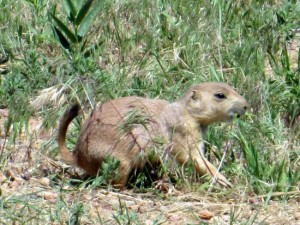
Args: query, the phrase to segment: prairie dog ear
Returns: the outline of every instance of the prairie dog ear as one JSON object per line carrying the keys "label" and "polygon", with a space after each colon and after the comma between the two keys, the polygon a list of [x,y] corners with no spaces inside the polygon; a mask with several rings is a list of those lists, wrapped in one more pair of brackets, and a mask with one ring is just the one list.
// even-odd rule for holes
{"label": "prairie dog ear", "polygon": [[189,98],[195,100],[197,100],[200,96],[199,97],[199,92],[196,91],[198,90],[192,90],[189,95]]}

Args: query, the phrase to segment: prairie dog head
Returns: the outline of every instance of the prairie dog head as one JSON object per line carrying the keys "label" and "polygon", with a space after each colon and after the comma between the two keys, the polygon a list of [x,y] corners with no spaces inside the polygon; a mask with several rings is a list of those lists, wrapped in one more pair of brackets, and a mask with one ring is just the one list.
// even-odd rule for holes
{"label": "prairie dog head", "polygon": [[224,83],[217,83],[211,82],[209,83],[204,83],[191,87],[182,99],[186,104],[186,108],[191,117],[192,117],[198,122],[204,125],[207,125],[214,122],[231,121],[235,116],[239,117],[244,114],[248,106],[247,101],[230,86]]}

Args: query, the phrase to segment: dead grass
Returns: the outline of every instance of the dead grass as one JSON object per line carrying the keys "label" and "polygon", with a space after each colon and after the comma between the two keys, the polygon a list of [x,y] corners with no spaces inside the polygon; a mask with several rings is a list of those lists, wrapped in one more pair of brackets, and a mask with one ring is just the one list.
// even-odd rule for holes
{"label": "dead grass", "polygon": [[[40,150],[41,143],[52,135],[48,133],[47,137],[37,135],[33,138],[23,137],[13,146],[5,145],[2,155],[8,159],[3,165],[0,173],[1,193],[1,210],[5,216],[0,219],[1,224],[15,223],[13,224],[23,224],[19,221],[31,223],[62,224],[68,223],[75,207],[80,203],[83,207],[83,212],[80,218],[80,224],[117,224],[117,218],[124,222],[128,218],[133,218],[129,224],[215,224],[300,224],[300,192],[295,192],[284,200],[278,199],[275,195],[265,207],[264,199],[268,196],[248,196],[247,187],[236,184],[232,190],[225,190],[220,194],[213,192],[209,193],[199,192],[191,192],[191,190],[174,190],[169,195],[154,189],[149,190],[145,193],[136,193],[134,189],[128,189],[118,192],[111,189],[83,187],[72,186],[65,182],[69,175],[63,173],[65,165],[43,154]],[[205,209],[213,213],[213,217],[208,221],[202,221],[199,216]],[[38,134],[39,121],[35,121],[31,126],[31,130]],[[4,145],[4,137],[1,136],[0,145]],[[59,216],[55,217],[58,212]],[[248,222],[253,220],[253,223]]]}
{"label": "dead grass", "polygon": [[[112,89],[110,93],[103,92],[90,95],[98,101],[120,96],[137,94],[152,97],[163,96],[172,100],[187,81],[194,83],[203,81],[219,79],[225,74],[229,83],[238,80],[236,85],[252,104],[252,118],[259,118],[249,124],[260,126],[266,124],[281,129],[280,118],[269,118],[270,111],[266,109],[271,101],[265,98],[265,91],[268,87],[267,82],[274,79],[285,80],[275,74],[267,60],[260,70],[260,60],[267,56],[264,51],[260,57],[259,49],[264,46],[256,45],[268,34],[263,32],[256,36],[254,31],[263,28],[258,24],[265,25],[269,22],[264,20],[270,7],[263,6],[262,12],[251,1],[256,16],[262,15],[262,18],[250,17],[239,22],[239,14],[244,13],[241,2],[228,1],[237,12],[231,10],[232,15],[223,13],[232,26],[224,27],[224,34],[231,34],[222,41],[228,50],[222,49],[223,60],[214,58],[219,56],[217,50],[222,45],[218,39],[217,30],[222,24],[217,24],[218,12],[213,16],[206,15],[204,6],[209,6],[210,2],[192,10],[183,10],[179,13],[170,9],[159,11],[160,4],[135,1],[121,9],[118,3],[99,17],[91,35],[91,43],[101,43],[101,49],[92,60],[96,63],[84,74],[84,79],[92,79],[86,85],[96,83],[95,90],[100,90],[107,86]],[[234,178],[234,188],[227,190],[215,190],[211,192],[196,191],[200,187],[181,187],[174,190],[172,184],[167,184],[168,194],[152,187],[142,194],[135,189],[127,189],[119,192],[105,187],[94,188],[87,186],[70,184],[70,178],[74,173],[56,157],[49,156],[51,148],[55,148],[55,143],[45,150],[42,144],[56,135],[54,131],[46,131],[40,128],[41,122],[40,118],[31,118],[27,135],[23,134],[17,138],[15,144],[8,144],[3,127],[8,114],[6,110],[0,109],[0,224],[208,224],[300,224],[300,203],[299,184],[295,191],[287,193],[271,193],[255,197],[252,184],[247,184],[247,175]],[[53,80],[42,85],[45,94],[35,98],[36,108],[52,103],[55,109],[62,108],[60,103],[66,100],[59,90],[52,92],[59,85],[68,83],[62,77],[73,76],[75,70],[74,82],[78,82],[77,66],[88,60],[84,59],[74,66],[73,61],[68,61],[59,45],[54,39],[48,25],[47,12],[52,9],[47,1],[41,10],[37,10],[27,1],[6,4],[4,0],[3,4],[2,31],[1,41],[6,45],[0,46],[12,54],[9,62],[0,54],[0,83],[11,79],[13,88],[19,83],[11,78],[17,77],[20,72],[32,77],[34,81],[41,79],[46,75]],[[292,153],[296,159],[292,171],[299,165],[299,142],[296,135],[290,135],[291,129],[285,129],[275,144],[267,142],[263,145],[257,145],[257,149],[271,152],[275,164]],[[299,52],[299,33],[287,43],[291,68],[296,71]],[[117,77],[117,83],[95,79],[101,73],[93,68],[103,69],[109,77]],[[214,214],[210,221],[201,220],[200,216],[206,210]],[[18,112],[24,106],[18,98],[10,109]],[[248,26],[247,33],[253,31],[255,43],[251,43],[251,38],[239,31]],[[8,92],[5,88],[0,106],[7,106]],[[141,7],[144,3],[150,11],[146,21]],[[162,20],[157,16],[163,13],[169,16],[165,27]],[[36,96],[36,88],[29,85],[30,97]],[[145,80],[150,89],[144,90],[143,84],[131,84]],[[75,95],[82,99],[84,95],[73,86]],[[257,142],[264,142],[267,133],[263,132]],[[266,75],[266,80],[254,77],[262,73]],[[285,13],[284,7],[279,6],[277,12]],[[184,12],[201,13],[200,17]],[[36,61],[32,60],[30,52],[37,56]],[[281,96],[285,100],[286,95],[276,94],[275,99]],[[50,120],[54,124],[58,121],[50,116]],[[170,43],[169,35],[174,35],[174,39]],[[164,28],[168,33],[157,32]],[[186,26],[193,32],[185,32]],[[256,49],[258,57],[252,57]],[[23,26],[22,33],[15,37]],[[126,80],[120,79],[126,73]],[[118,85],[126,82],[131,83],[126,85]],[[22,82],[19,89],[25,88]],[[59,4],[56,11],[61,12]],[[222,1],[215,1],[217,6]],[[17,119],[13,126],[18,126]],[[228,53],[230,60],[225,58]],[[120,23],[113,23],[114,19]],[[43,57],[46,63],[42,64]],[[280,56],[278,51],[275,56]],[[235,59],[237,54],[240,59]]]}

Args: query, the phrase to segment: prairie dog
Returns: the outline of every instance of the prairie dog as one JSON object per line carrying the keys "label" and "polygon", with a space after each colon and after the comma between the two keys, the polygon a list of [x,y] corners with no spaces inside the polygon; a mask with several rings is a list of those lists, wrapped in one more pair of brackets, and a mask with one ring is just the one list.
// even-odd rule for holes
{"label": "prairie dog", "polygon": [[197,174],[213,176],[217,173],[217,182],[226,187],[231,186],[230,182],[205,158],[199,146],[203,146],[204,133],[208,125],[215,122],[230,121],[234,116],[238,117],[245,113],[249,103],[228,84],[209,82],[193,86],[177,101],[170,103],[164,100],[150,99],[132,96],[116,99],[97,106],[83,124],[74,151],[70,152],[65,145],[65,139],[68,126],[77,115],[80,109],[80,105],[75,105],[65,112],[61,120],[58,132],[58,146],[63,160],[68,163],[83,168],[89,175],[96,175],[103,161],[109,155],[119,161],[118,175],[111,183],[122,188],[126,185],[129,175],[132,171],[143,167],[153,152],[161,159],[166,156],[175,160],[183,166],[191,159]]}

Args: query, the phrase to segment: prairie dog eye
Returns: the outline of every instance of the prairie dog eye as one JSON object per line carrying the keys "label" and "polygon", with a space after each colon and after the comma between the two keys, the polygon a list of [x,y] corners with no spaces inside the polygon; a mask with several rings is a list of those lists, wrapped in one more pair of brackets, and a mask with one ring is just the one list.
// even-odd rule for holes
{"label": "prairie dog eye", "polygon": [[226,97],[223,93],[219,92],[213,95],[219,99],[225,99]]}

